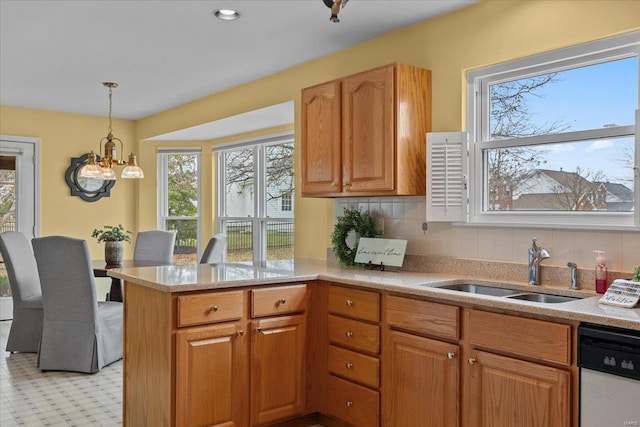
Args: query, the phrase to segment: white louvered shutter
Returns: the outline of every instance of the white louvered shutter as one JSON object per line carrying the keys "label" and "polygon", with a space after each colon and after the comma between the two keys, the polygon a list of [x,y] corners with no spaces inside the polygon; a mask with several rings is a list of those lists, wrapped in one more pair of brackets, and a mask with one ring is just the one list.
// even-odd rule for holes
{"label": "white louvered shutter", "polygon": [[466,220],[467,202],[467,186],[466,182],[467,166],[467,148],[468,134],[464,132],[443,132],[439,133],[427,133],[427,173],[426,218],[427,222],[453,222]]}

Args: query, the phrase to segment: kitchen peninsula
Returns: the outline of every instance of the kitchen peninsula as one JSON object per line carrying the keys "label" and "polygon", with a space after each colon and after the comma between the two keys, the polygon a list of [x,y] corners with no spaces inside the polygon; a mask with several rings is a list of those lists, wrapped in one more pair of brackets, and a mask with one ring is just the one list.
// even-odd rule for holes
{"label": "kitchen peninsula", "polygon": [[[457,275],[333,268],[323,261],[299,260],[246,264],[194,265],[132,268],[110,271],[109,275],[125,280],[124,425],[183,426],[192,425],[245,426],[282,425],[285,421],[307,416],[310,425],[329,416],[334,425],[383,426],[401,425],[406,417],[419,417],[420,413],[401,413],[392,397],[402,394],[406,407],[429,411],[435,425],[473,425],[483,398],[477,394],[476,380],[487,367],[536,378],[544,396],[529,396],[540,417],[558,420],[548,425],[577,425],[577,377],[575,335],[578,323],[586,322],[640,330],[640,309],[616,309],[598,305],[596,294],[535,286],[535,292],[585,297],[558,304],[545,304],[439,288],[444,285],[473,284],[531,292],[533,287],[522,282],[503,283]],[[422,393],[405,397],[401,376],[407,373],[424,380]],[[518,400],[500,402],[518,413]],[[443,399],[424,400],[425,395],[447,397]],[[525,377],[517,383],[526,392]]]}

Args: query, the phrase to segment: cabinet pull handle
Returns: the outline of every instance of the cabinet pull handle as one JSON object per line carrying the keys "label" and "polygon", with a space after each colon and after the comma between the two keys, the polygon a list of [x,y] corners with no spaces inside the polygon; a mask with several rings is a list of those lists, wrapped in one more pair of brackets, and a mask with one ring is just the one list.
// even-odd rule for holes
{"label": "cabinet pull handle", "polygon": [[212,305],[214,306],[211,306],[209,311],[212,312],[217,312],[218,308],[218,306],[216,305]]}
{"label": "cabinet pull handle", "polygon": [[345,335],[346,335],[347,338],[351,338],[353,336],[353,332],[351,331],[347,331]]}
{"label": "cabinet pull handle", "polygon": [[353,402],[351,401],[346,401],[346,407],[350,407],[349,408],[353,406]]}
{"label": "cabinet pull handle", "polygon": [[286,303],[286,299],[284,298],[280,298],[279,302],[280,304],[284,304]]}
{"label": "cabinet pull handle", "polygon": [[332,182],[331,186],[333,187],[337,187],[338,185],[338,183],[334,181],[335,182]]}
{"label": "cabinet pull handle", "polygon": [[477,359],[473,357],[472,357],[468,359],[468,363],[471,365],[474,365],[477,361]]}
{"label": "cabinet pull handle", "polygon": [[354,302],[352,300],[348,299],[346,301],[346,305],[349,307],[353,306]]}
{"label": "cabinet pull handle", "polygon": [[454,359],[455,357],[455,353],[453,352],[448,352],[447,354],[447,358],[450,359]]}
{"label": "cabinet pull handle", "polygon": [[349,362],[346,363],[346,367],[347,369],[351,369],[353,368],[353,364]]}
{"label": "cabinet pull handle", "polygon": [[241,330],[237,332],[237,336],[242,337],[244,334],[245,333]]}

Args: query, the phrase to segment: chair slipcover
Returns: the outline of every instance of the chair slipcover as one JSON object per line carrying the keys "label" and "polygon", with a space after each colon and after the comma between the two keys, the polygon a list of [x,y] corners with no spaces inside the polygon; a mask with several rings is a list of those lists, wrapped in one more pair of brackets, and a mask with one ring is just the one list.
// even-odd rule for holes
{"label": "chair slipcover", "polygon": [[170,264],[172,262],[176,233],[174,232],[159,230],[150,230],[148,231],[138,232],[134,252],[134,261],[151,261]]}
{"label": "chair slipcover", "polygon": [[123,354],[123,304],[116,302],[97,302],[95,283],[88,247],[85,240],[59,236],[52,236],[33,239],[32,243],[41,281],[44,313],[44,322],[38,357],[37,366],[42,370],[58,370],[91,373],[97,372],[105,366],[122,358]]}
{"label": "chair slipcover", "polygon": [[14,231],[0,233],[0,250],[6,267],[13,300],[13,318],[6,346],[6,352],[37,352],[43,326],[43,312],[41,286],[35,258],[28,240],[24,234]]}
{"label": "chair slipcover", "polygon": [[209,240],[208,244],[205,249],[201,258],[200,263],[202,264],[209,263],[207,264],[220,263],[223,261],[224,249],[227,241],[226,235],[222,234],[216,234]]}

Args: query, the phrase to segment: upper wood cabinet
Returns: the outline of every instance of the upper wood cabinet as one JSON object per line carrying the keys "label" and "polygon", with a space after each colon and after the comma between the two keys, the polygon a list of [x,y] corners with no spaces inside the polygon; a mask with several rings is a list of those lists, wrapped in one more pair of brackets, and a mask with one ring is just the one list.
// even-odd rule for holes
{"label": "upper wood cabinet", "polygon": [[302,91],[302,197],[325,197],[419,195],[425,195],[426,154],[425,136],[431,129],[431,71],[402,64],[392,64],[301,90]]}

